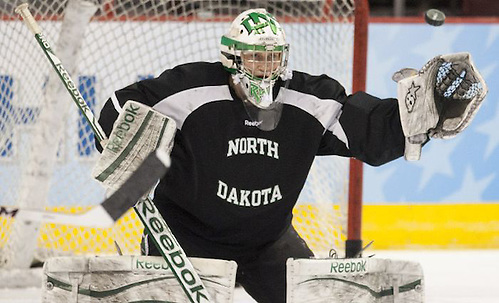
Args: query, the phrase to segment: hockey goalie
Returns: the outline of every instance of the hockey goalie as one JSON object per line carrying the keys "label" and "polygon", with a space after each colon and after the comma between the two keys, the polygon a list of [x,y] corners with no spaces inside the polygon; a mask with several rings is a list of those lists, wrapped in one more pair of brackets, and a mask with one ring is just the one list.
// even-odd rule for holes
{"label": "hockey goalie", "polygon": [[[313,257],[313,253],[291,224],[293,208],[316,155],[336,155],[355,158],[376,167],[405,155],[408,160],[418,160],[422,146],[431,138],[447,138],[458,135],[471,121],[488,91],[469,54],[453,54],[435,57],[419,71],[403,72],[398,78],[398,98],[381,99],[363,92],[348,95],[339,82],[325,75],[315,76],[288,68],[289,47],[283,28],[275,17],[263,9],[251,9],[240,14],[221,38],[220,49],[220,62],[193,62],[165,70],[159,77],[140,81],[116,91],[103,107],[99,120],[106,132],[110,132],[118,114],[129,99],[146,105],[174,120],[177,128],[171,155],[171,168],[156,188],[154,202],[188,256],[232,260],[238,264],[236,280],[258,302],[286,302],[286,260]],[[144,244],[149,255],[160,255],[160,251],[146,236]]]}
{"label": "hockey goalie", "polygon": [[[142,211],[163,216],[145,217],[144,252],[149,258],[84,259],[73,264],[77,272],[94,269],[101,275],[116,275],[123,281],[136,275],[138,267],[147,262],[164,278],[162,256],[186,293],[193,292],[192,302],[210,302],[210,296],[186,257],[226,260],[221,276],[229,276],[224,302],[232,300],[231,289],[236,281],[259,303],[310,302],[312,298],[324,302],[381,302],[388,297],[390,301],[421,302],[424,284],[421,269],[417,264],[371,259],[316,260],[311,250],[292,225],[292,212],[315,157],[321,155],[353,157],[373,166],[382,165],[403,156],[409,160],[419,160],[422,147],[432,138],[450,138],[457,135],[470,124],[486,95],[487,87],[468,53],[448,54],[435,57],[419,70],[404,69],[394,77],[398,83],[397,98],[380,99],[365,92],[347,94],[341,83],[327,75],[314,75],[288,68],[289,46],[283,27],[276,18],[264,9],[249,9],[237,16],[220,40],[220,62],[192,62],[167,69],[156,78],[142,80],[115,91],[101,110],[99,123],[109,139],[98,146],[102,154],[94,176],[112,190],[118,189],[152,150],[159,148],[168,151],[169,169],[155,189],[153,202],[144,204]],[[57,273],[57,263],[48,263],[46,270]],[[68,266],[63,266],[64,277],[75,277],[68,273]],[[100,277],[98,285],[115,280]],[[74,278],[73,290],[80,287],[79,279]],[[361,290],[349,295],[352,285]],[[320,292],[325,289],[339,289],[343,291]],[[335,281],[331,288],[323,280]],[[115,272],[124,267],[125,274]],[[60,287],[69,287],[65,280]],[[46,280],[47,287],[55,282]],[[124,261],[126,266],[115,266]],[[107,265],[114,270],[105,271]],[[125,297],[140,300],[145,298]]]}
{"label": "hockey goalie", "polygon": [[[321,291],[313,291],[307,295],[293,295],[303,281],[296,282],[297,275],[321,275],[319,270],[300,270],[309,267],[286,262],[290,260],[310,260],[312,269],[316,267],[313,253],[292,225],[292,211],[316,155],[335,155],[355,158],[376,167],[405,155],[408,160],[419,160],[422,146],[431,138],[449,138],[455,136],[470,124],[486,95],[486,85],[467,53],[451,54],[434,57],[419,71],[405,69],[397,74],[398,98],[381,99],[363,92],[348,95],[340,83],[327,75],[316,76],[288,69],[289,46],[283,29],[275,17],[263,9],[252,9],[240,13],[220,42],[220,62],[193,62],[165,70],[158,78],[143,80],[116,91],[103,106],[99,121],[110,140],[100,149],[104,151],[96,173],[97,180],[117,184],[136,167],[135,160],[143,158],[144,152],[157,144],[171,152],[171,167],[155,189],[153,210],[161,214],[168,225],[159,219],[146,229],[143,245],[145,254],[165,257],[180,256],[182,261],[170,263],[184,266],[187,262],[186,256],[234,261],[237,266],[235,280],[258,302],[292,302],[308,302],[308,297]],[[356,302],[377,302],[389,296],[392,300],[404,293],[406,302],[421,302],[423,285],[421,269],[415,264],[376,260],[345,260],[339,261],[327,260],[330,274],[337,269],[341,277],[333,276],[330,280],[367,290],[366,294],[354,293]],[[203,286],[192,268],[186,268],[189,275],[176,276],[180,283],[195,283],[193,290]],[[334,292],[324,301],[351,302],[347,286],[344,292]],[[126,133],[132,128],[121,123],[133,120],[139,108],[146,113],[131,133]],[[210,302],[207,293],[196,292],[199,302]],[[351,275],[345,274],[354,268],[364,270]],[[169,140],[161,142],[165,130]],[[157,122],[147,119],[149,115],[158,118]],[[312,290],[326,286],[310,285]]]}

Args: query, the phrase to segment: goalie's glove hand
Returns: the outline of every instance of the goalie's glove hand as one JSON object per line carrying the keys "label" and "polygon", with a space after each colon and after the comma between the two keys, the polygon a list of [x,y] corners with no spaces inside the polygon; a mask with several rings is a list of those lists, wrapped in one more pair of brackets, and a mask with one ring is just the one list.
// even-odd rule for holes
{"label": "goalie's glove hand", "polygon": [[[454,126],[450,125],[449,119],[460,118],[466,111],[466,109],[476,96],[481,93],[483,87],[473,71],[472,67],[465,62],[442,62],[438,68],[437,73],[435,87],[435,103],[440,119],[436,129],[432,131],[432,137],[448,137],[455,136],[458,132],[450,132],[446,135],[445,130],[451,131]],[[443,125],[444,121],[448,124],[444,129]],[[454,122],[460,122],[460,120]]]}
{"label": "goalie's glove hand", "polygon": [[467,127],[476,113],[487,92],[486,84],[474,65],[469,53],[456,53],[433,58],[417,73],[412,69],[404,69],[394,74],[392,79],[398,82],[398,100],[402,126],[406,140],[405,159],[410,160],[419,160],[422,146],[430,138],[452,138]]}

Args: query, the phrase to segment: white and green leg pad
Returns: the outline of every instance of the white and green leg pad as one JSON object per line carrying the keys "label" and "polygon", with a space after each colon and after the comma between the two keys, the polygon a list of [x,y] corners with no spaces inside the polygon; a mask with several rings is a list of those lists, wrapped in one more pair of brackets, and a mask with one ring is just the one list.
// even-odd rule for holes
{"label": "white and green leg pad", "polygon": [[424,285],[423,272],[419,263],[408,261],[372,258],[357,258],[345,259],[326,258],[322,259],[287,259],[287,303],[329,302],[342,303],[420,303],[424,302]]}
{"label": "white and green leg pad", "polygon": [[152,151],[159,148],[164,151],[169,155],[173,147],[173,143],[176,130],[176,124],[174,120],[156,111],[150,107],[135,101],[130,100],[124,104],[123,109],[118,118],[115,122],[109,139],[103,149],[102,155],[93,169],[93,176],[106,187],[112,190],[116,190],[135,170]]}
{"label": "white and green leg pad", "polygon": [[[65,302],[69,303],[86,302],[190,302],[165,261],[162,257],[142,256],[99,256],[93,257],[77,256],[75,257],[60,257],[52,258],[46,261],[43,268],[42,303]],[[233,261],[220,260],[216,259],[191,258],[192,263],[199,274],[214,303],[229,303],[233,301],[237,264]]]}

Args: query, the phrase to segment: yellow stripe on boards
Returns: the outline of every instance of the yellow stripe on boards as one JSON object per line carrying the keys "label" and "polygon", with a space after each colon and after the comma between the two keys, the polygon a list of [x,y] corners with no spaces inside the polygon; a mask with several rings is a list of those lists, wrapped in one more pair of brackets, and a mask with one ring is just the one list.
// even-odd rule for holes
{"label": "yellow stripe on boards", "polygon": [[378,249],[402,249],[433,248],[444,249],[448,248],[455,249],[482,249],[499,248],[499,204],[436,204],[414,205],[363,205],[363,217],[362,236],[365,242],[374,240],[373,248]]}
{"label": "yellow stripe on boards", "polygon": [[[499,203],[491,204],[435,204],[413,205],[363,205],[362,236],[364,243],[374,240],[372,248],[377,249],[494,249],[499,249]],[[117,240],[121,248],[128,254],[139,254],[143,226],[133,210],[129,210],[112,228],[101,229],[86,227],[79,227],[49,223],[42,225],[37,245],[44,250],[57,250],[64,253],[89,254],[117,254],[113,240]],[[325,251],[342,246],[345,240],[345,235],[340,223],[346,219],[338,207],[333,208],[318,204],[301,204],[293,210],[294,218],[293,225],[314,251]],[[14,219],[7,217],[0,217],[0,249],[5,246]],[[88,209],[88,207],[57,207],[50,210],[62,212],[77,213]]]}

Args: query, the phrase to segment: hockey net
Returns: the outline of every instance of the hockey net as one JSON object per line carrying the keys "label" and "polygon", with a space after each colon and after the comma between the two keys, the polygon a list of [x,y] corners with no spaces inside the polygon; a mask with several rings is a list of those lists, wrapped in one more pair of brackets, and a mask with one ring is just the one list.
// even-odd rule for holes
{"label": "hockey net", "polygon": [[[46,59],[26,27],[14,12],[16,5],[27,2],[53,48],[76,82],[87,102],[96,114],[113,91],[141,79],[157,76],[165,69],[191,61],[218,61],[220,38],[236,15],[247,8],[266,7],[283,25],[291,47],[289,64],[291,68],[314,74],[326,73],[339,81],[351,92],[354,39],[354,0],[313,0],[249,1],[210,0],[188,1],[152,0],[16,0],[12,1],[0,1],[0,75],[0,204],[76,213],[89,208],[103,200],[105,193],[101,186],[91,178],[90,172],[98,154],[94,146],[94,137],[89,126],[78,112],[66,92],[62,91]],[[18,222],[5,213],[0,218],[0,258],[4,267],[28,267],[33,259],[42,261],[51,256],[82,254],[116,254],[115,240],[124,254],[140,254],[139,242],[143,227],[133,212],[129,211],[113,228],[103,229],[45,223],[40,225]],[[294,225],[317,254],[323,254],[333,248],[339,252],[343,251],[347,228],[348,174],[349,160],[335,157],[319,157],[315,162],[305,188],[294,211]]]}

